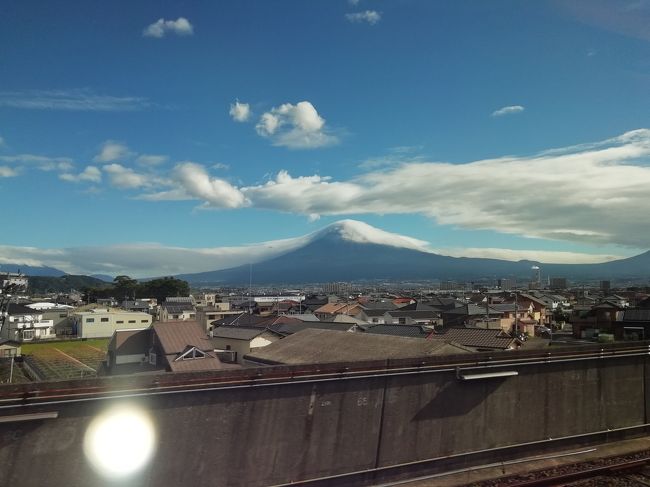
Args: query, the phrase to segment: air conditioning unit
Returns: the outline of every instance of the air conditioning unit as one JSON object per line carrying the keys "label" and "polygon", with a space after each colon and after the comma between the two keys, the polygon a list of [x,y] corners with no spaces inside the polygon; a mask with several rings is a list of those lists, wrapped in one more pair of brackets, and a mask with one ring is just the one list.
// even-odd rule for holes
{"label": "air conditioning unit", "polygon": [[225,363],[237,363],[237,352],[232,350],[215,350],[214,352],[221,361]]}

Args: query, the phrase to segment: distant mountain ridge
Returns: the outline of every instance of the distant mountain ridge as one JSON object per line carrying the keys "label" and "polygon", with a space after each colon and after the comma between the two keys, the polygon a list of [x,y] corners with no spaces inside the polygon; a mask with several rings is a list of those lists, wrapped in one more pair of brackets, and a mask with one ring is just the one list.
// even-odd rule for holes
{"label": "distant mountain ridge", "polygon": [[104,281],[90,276],[80,275],[71,275],[67,274],[63,276],[28,276],[29,293],[34,294],[69,292],[72,290],[80,291],[84,288],[104,288],[110,285]]}
{"label": "distant mountain ridge", "polygon": [[59,277],[67,274],[66,273],[58,269],[46,266],[33,266],[9,263],[0,263],[0,272],[13,273],[22,273],[28,276],[42,276]]}
{"label": "distant mountain ridge", "polygon": [[248,284],[251,274],[254,283],[259,284],[376,280],[468,280],[486,278],[498,278],[514,276],[521,279],[530,280],[532,265],[540,266],[544,276],[561,277],[572,279],[595,279],[650,278],[650,251],[631,258],[597,264],[548,264],[525,260],[515,262],[495,259],[454,257],[444,256],[426,251],[426,243],[417,240],[382,231],[364,223],[344,220],[306,237],[302,246],[270,259],[254,264],[207,272],[179,275],[175,276],[195,284]]}

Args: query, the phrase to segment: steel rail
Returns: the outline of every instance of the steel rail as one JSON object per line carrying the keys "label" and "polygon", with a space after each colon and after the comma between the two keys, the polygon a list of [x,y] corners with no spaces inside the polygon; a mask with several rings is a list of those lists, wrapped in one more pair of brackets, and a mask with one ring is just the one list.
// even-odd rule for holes
{"label": "steel rail", "polygon": [[[567,452],[545,455],[539,455],[517,459],[469,467],[436,474],[421,476],[414,478],[379,484],[373,487],[391,487],[399,485],[405,485],[416,482],[438,478],[446,477],[458,474],[466,473],[493,468],[500,468],[505,466],[514,465],[527,462],[562,458],[595,452],[598,448],[589,448],[589,449]],[[476,482],[480,482],[478,479]]]}
{"label": "steel rail", "polygon": [[643,459],[630,460],[604,466],[585,469],[585,470],[570,472],[542,478],[524,480],[509,484],[509,487],[530,487],[560,485],[565,485],[565,483],[583,479],[587,479],[601,475],[609,474],[641,468],[650,462],[650,455]]}
{"label": "steel rail", "polygon": [[[385,466],[378,467],[314,478],[304,479],[278,484],[274,484],[268,487],[283,487],[307,485],[346,479],[348,483],[356,477],[361,478],[377,472],[382,473],[387,473],[413,466],[431,464],[447,460],[481,454],[539,445],[546,445],[563,441],[575,439],[581,439],[614,433],[650,427],[650,423],[646,423],[638,425],[592,432],[533,441],[508,445],[499,447],[477,450],[449,455]],[[467,470],[465,469],[453,471],[458,474]],[[645,461],[650,462],[650,454]],[[436,478],[435,474],[430,478]],[[497,465],[502,465],[501,461]]]}

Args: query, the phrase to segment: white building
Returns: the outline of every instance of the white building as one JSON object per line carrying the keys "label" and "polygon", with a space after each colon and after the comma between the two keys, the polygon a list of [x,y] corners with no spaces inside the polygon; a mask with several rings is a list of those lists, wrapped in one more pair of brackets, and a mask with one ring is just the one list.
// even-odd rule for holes
{"label": "white building", "polygon": [[142,312],[132,312],[123,310],[104,308],[98,308],[88,311],[75,313],[72,315],[73,323],[73,329],[76,329],[77,336],[83,338],[100,338],[111,337],[116,330],[124,329],[145,328],[149,327],[152,322],[152,315]]}
{"label": "white building", "polygon": [[4,325],[0,331],[0,337],[19,342],[37,340],[56,338],[53,320],[43,319],[43,315],[42,311],[32,309],[20,304],[10,303],[5,316]]}
{"label": "white building", "polygon": [[10,286],[22,289],[24,291],[28,286],[28,278],[24,274],[16,273],[0,273],[0,293],[1,295],[4,289]]}

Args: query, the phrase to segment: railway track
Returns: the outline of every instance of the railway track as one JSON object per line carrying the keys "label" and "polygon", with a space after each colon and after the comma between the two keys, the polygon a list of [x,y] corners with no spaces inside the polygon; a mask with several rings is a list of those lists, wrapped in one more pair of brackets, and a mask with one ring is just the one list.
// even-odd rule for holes
{"label": "railway track", "polygon": [[549,486],[584,487],[609,486],[650,487],[650,449],[624,455],[612,456],[598,459],[533,471],[527,474],[510,476],[468,484],[472,487],[538,487]]}

